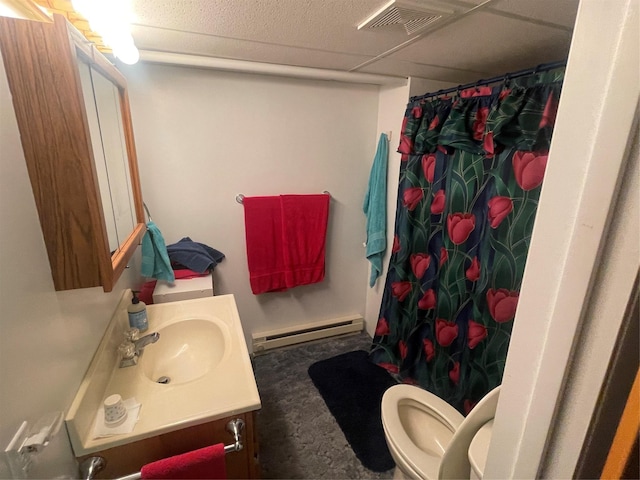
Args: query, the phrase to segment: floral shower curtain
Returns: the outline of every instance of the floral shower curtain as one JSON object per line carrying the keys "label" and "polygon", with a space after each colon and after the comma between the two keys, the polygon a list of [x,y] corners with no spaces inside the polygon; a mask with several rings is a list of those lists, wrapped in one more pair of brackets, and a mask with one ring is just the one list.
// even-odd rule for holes
{"label": "floral shower curtain", "polygon": [[500,87],[481,87],[462,91],[454,98],[414,99],[407,105],[398,152],[402,153],[394,241],[377,327],[370,353],[371,361],[385,368],[402,382],[419,385],[444,399],[465,414],[489,391],[501,382],[549,147],[564,72],[555,70],[516,81]]}

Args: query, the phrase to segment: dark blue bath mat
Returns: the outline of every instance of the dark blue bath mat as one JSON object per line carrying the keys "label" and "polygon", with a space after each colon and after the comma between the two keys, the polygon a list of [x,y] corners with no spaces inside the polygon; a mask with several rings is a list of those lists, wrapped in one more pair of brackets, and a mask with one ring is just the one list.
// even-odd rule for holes
{"label": "dark blue bath mat", "polygon": [[365,467],[376,472],[382,472],[394,468],[395,464],[389,452],[385,438],[381,418],[381,401],[384,391],[397,383],[385,370],[369,361],[367,351],[354,351],[314,363],[309,367],[308,372],[314,384],[323,398],[329,410],[335,418],[356,456]]}

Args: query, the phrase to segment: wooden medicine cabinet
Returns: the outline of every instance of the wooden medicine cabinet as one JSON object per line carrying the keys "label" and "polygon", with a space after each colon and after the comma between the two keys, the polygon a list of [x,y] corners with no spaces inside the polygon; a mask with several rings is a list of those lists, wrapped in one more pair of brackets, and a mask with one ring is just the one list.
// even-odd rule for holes
{"label": "wooden medicine cabinet", "polygon": [[56,290],[102,286],[105,292],[111,291],[137,247],[146,229],[126,82],[121,73],[89,42],[61,16],[55,15],[52,23],[0,17],[0,46],[12,97],[26,162]]}

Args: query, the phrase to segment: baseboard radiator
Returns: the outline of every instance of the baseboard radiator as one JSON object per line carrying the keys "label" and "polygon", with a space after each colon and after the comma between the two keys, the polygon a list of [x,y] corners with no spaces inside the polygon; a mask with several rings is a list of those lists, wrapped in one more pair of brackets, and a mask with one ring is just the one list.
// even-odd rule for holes
{"label": "baseboard radiator", "polygon": [[252,344],[254,354],[259,354],[273,349],[305,342],[331,337],[333,336],[362,331],[364,327],[364,321],[362,317],[358,315],[344,317],[321,321],[258,333],[252,334]]}

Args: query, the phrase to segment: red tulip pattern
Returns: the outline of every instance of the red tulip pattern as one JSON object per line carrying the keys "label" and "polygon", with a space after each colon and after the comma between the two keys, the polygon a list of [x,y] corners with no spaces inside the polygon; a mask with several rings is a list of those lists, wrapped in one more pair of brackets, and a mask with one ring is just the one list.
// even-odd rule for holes
{"label": "red tulip pattern", "polygon": [[468,345],[470,349],[476,348],[480,342],[481,342],[486,338],[488,334],[487,329],[485,326],[470,319],[468,323]]}
{"label": "red tulip pattern", "polygon": [[445,194],[443,190],[439,190],[435,194],[431,206],[431,213],[435,215],[442,214],[444,210],[446,201]]}
{"label": "red tulip pattern", "polygon": [[424,155],[422,158],[422,167],[423,173],[426,179],[432,184],[434,180],[435,171],[436,157],[434,153],[429,155]]}
{"label": "red tulip pattern", "polygon": [[440,251],[440,255],[439,266],[442,267],[448,259],[448,252],[446,248],[442,247],[441,247]]}
{"label": "red tulip pattern", "polygon": [[406,281],[404,282],[395,282],[391,285],[392,293],[397,299],[401,302],[408,296],[411,291],[412,287],[411,282]]}
{"label": "red tulip pattern", "polygon": [[432,361],[435,356],[435,348],[433,342],[429,339],[424,339],[423,342],[423,347],[425,355],[426,361],[428,362]]}
{"label": "red tulip pattern", "polygon": [[378,321],[375,332],[376,337],[377,336],[382,336],[389,335],[390,331],[389,326],[387,320],[383,317],[378,320]]}
{"label": "red tulip pattern", "polygon": [[411,255],[410,260],[412,270],[414,274],[417,279],[421,279],[429,267],[431,260],[430,255],[421,253]]}
{"label": "red tulip pattern", "polygon": [[516,180],[519,186],[525,191],[529,191],[541,185],[544,177],[548,156],[546,153],[542,153],[521,151],[517,151],[513,156],[513,169]]}
{"label": "red tulip pattern", "polygon": [[436,319],[436,337],[439,344],[444,347],[451,345],[458,335],[458,327],[456,323],[442,319]]}
{"label": "red tulip pattern", "polygon": [[455,361],[453,367],[449,372],[449,377],[452,382],[456,385],[458,385],[460,376],[460,363],[457,361]]}
{"label": "red tulip pattern", "polygon": [[414,210],[423,198],[424,194],[422,188],[418,187],[410,188],[404,191],[403,198],[403,203],[407,210],[412,211]]}
{"label": "red tulip pattern", "polygon": [[488,290],[486,297],[488,307],[491,315],[496,322],[503,323],[512,320],[515,315],[520,292],[515,291],[511,291],[501,288],[496,290],[492,289]]}
{"label": "red tulip pattern", "polygon": [[475,228],[475,215],[471,213],[455,213],[447,215],[447,229],[450,239],[454,244],[459,245],[465,242]]}
{"label": "red tulip pattern", "polygon": [[418,385],[438,395],[466,415],[486,393],[501,382],[512,328],[516,317],[523,275],[540,193],[549,160],[548,152],[562,85],[562,69],[504,88],[470,89],[452,97],[428,97],[411,100],[406,110],[399,141],[400,164],[396,217],[387,276],[370,356],[371,360],[384,368],[400,382]]}
{"label": "red tulip pattern", "polygon": [[471,281],[474,282],[478,280],[480,275],[480,264],[477,257],[474,257],[469,267],[466,271],[466,278]]}
{"label": "red tulip pattern", "polygon": [[497,196],[490,199],[488,203],[489,210],[488,211],[488,217],[491,228],[497,228],[513,209],[513,202],[510,197],[501,196]]}
{"label": "red tulip pattern", "polygon": [[418,308],[424,310],[428,310],[436,308],[436,295],[434,289],[428,289],[424,294],[418,303]]}
{"label": "red tulip pattern", "polygon": [[398,348],[400,353],[401,360],[402,359],[406,358],[408,351],[407,343],[401,340],[398,344]]}

